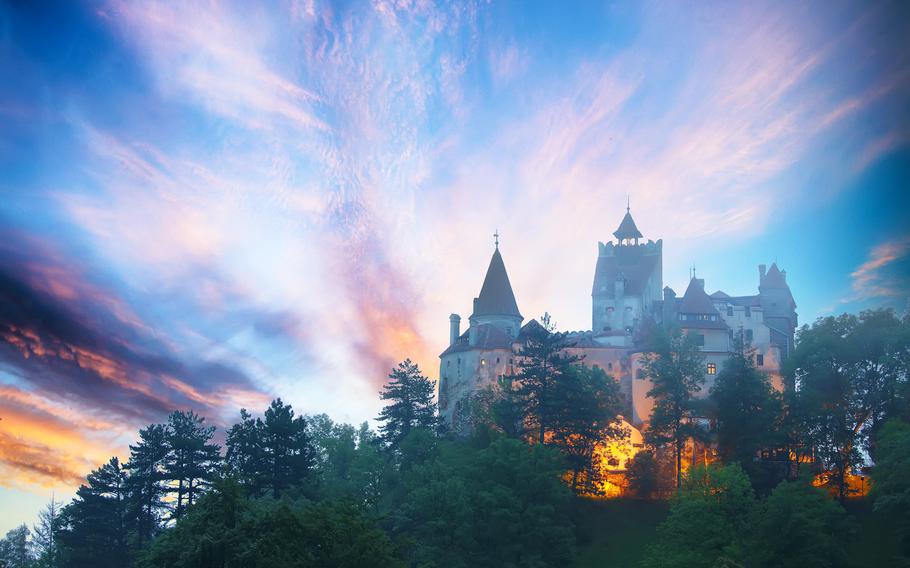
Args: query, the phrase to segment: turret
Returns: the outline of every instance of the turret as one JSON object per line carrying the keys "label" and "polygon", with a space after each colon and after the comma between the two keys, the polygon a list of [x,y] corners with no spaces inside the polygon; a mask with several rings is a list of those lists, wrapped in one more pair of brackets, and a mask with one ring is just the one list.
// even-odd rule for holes
{"label": "turret", "polygon": [[782,359],[786,359],[793,347],[795,330],[798,325],[798,317],[796,311],[796,305],[789,287],[786,281],[786,271],[780,270],[775,261],[765,273],[764,265],[759,265],[759,300],[764,313],[764,321],[771,331],[771,343],[780,348]]}
{"label": "turret", "polygon": [[461,319],[459,315],[452,313],[449,318],[450,322],[450,340],[449,345],[452,345],[456,342],[460,335],[460,321]]}
{"label": "turret", "polygon": [[469,339],[473,345],[477,340],[477,328],[482,325],[489,324],[498,328],[512,338],[517,337],[523,318],[518,309],[517,304],[502,257],[498,248],[498,233],[496,246],[487,271],[479,296],[474,299],[473,306],[473,312],[469,319],[470,330]]}

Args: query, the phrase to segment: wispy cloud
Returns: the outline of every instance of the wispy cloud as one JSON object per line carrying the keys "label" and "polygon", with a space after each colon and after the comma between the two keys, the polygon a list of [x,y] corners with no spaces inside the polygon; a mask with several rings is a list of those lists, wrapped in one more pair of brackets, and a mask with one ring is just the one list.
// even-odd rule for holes
{"label": "wispy cloud", "polygon": [[880,297],[895,298],[910,300],[910,236],[904,236],[875,246],[869,253],[868,260],[851,273],[853,291],[856,299],[864,299]]}

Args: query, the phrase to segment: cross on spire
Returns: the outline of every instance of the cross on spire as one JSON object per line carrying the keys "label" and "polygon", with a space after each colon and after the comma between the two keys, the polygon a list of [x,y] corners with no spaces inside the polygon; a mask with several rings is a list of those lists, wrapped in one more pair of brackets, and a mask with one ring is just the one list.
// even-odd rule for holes
{"label": "cross on spire", "polygon": [[627,193],[627,213],[631,212],[630,211],[630,197]]}
{"label": "cross on spire", "polygon": [[497,228],[493,235],[494,237],[494,241],[495,247],[498,251],[499,239],[499,235],[498,230]]}

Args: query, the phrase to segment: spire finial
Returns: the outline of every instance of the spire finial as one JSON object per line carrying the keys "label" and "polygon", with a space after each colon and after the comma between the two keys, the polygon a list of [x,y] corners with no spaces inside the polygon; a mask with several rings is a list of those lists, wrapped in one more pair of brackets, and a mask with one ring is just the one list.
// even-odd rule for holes
{"label": "spire finial", "polygon": [[630,211],[630,197],[627,193],[627,213],[631,212]]}
{"label": "spire finial", "polygon": [[494,242],[496,250],[498,250],[499,240],[499,235],[498,230],[497,228],[493,235],[494,237]]}

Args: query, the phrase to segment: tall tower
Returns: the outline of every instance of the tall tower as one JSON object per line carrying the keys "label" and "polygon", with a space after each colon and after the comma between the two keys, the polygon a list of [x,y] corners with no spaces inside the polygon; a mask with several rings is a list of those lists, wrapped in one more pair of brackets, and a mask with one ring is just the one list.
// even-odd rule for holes
{"label": "tall tower", "polygon": [[779,270],[775,261],[767,271],[764,264],[759,265],[759,299],[764,315],[764,322],[770,329],[770,336],[771,344],[779,347],[782,360],[786,360],[793,348],[795,330],[798,325],[798,317],[796,311],[796,305],[789,287],[786,281],[786,271]]}
{"label": "tall tower", "polygon": [[614,235],[616,242],[600,243],[592,292],[592,330],[595,334],[616,336],[625,335],[630,342],[632,333],[644,316],[650,314],[652,302],[661,298],[662,280],[662,240],[638,244],[643,234],[638,230],[628,206],[626,212]]}

